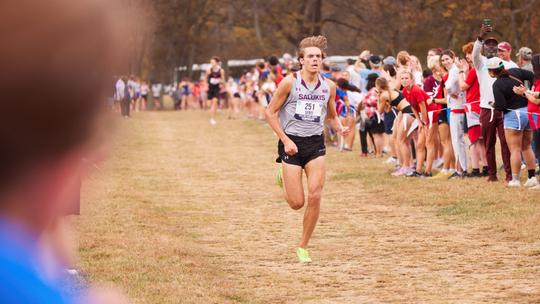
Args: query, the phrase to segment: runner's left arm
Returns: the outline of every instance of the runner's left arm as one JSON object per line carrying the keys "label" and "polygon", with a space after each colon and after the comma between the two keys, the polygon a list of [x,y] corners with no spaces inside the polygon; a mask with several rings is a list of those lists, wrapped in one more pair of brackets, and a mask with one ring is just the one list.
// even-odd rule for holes
{"label": "runner's left arm", "polygon": [[336,90],[336,86],[333,81],[326,79],[330,87],[330,96],[327,107],[327,119],[330,123],[333,129],[337,131],[340,134],[344,136],[349,133],[349,128],[342,125],[340,120],[336,112],[335,102]]}
{"label": "runner's left arm", "polygon": [[226,87],[225,71],[222,69],[220,69],[221,79],[221,85],[222,87]]}

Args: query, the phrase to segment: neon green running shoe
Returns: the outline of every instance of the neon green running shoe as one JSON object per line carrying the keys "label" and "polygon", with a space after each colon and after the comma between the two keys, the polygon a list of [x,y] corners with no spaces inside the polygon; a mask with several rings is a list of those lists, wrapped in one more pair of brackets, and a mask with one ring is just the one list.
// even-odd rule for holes
{"label": "neon green running shoe", "polygon": [[283,171],[282,173],[282,168],[283,167],[279,166],[278,171],[276,178],[276,185],[277,185],[281,188],[283,188],[283,181],[282,177]]}
{"label": "neon green running shoe", "polygon": [[308,263],[312,262],[311,257],[310,259],[309,254],[307,250],[303,248],[298,248],[296,252],[298,259],[300,263]]}

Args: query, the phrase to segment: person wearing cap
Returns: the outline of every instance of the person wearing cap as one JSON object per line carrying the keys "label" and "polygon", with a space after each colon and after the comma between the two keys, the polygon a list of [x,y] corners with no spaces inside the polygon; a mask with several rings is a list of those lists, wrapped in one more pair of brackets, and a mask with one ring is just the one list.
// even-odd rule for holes
{"label": "person wearing cap", "polygon": [[495,109],[504,113],[504,130],[511,154],[511,162],[512,178],[507,185],[510,187],[520,187],[521,185],[519,177],[522,155],[527,167],[528,173],[528,178],[525,187],[534,187],[539,184],[535,176],[535,160],[531,145],[532,134],[527,113],[527,107],[528,101],[526,96],[517,94],[513,91],[515,86],[520,86],[526,83],[532,84],[534,81],[534,75],[532,72],[518,68],[513,68],[506,71],[502,58],[494,57],[487,60],[487,66],[489,74],[497,80],[493,84],[494,103],[492,104]]}
{"label": "person wearing cap", "polygon": [[517,63],[520,68],[534,72],[531,60],[532,60],[532,51],[530,48],[526,47],[521,47],[516,54],[517,59]]}
{"label": "person wearing cap", "polygon": [[[499,137],[501,148],[502,158],[507,181],[511,181],[510,155],[503,127],[503,113],[493,109],[490,103],[494,102],[493,91],[493,84],[496,80],[490,76],[486,65],[488,59],[497,56],[497,51],[498,41],[494,38],[486,38],[487,34],[492,31],[492,27],[488,26],[482,25],[479,35],[473,46],[472,57],[473,65],[477,72],[477,76],[480,88],[480,106],[481,108],[480,119],[482,130],[482,137],[484,138],[486,147],[486,156],[488,164],[488,181],[497,181],[497,168],[495,150],[496,138]],[[518,68],[515,63],[508,61],[502,61],[505,69],[514,68]],[[481,54],[483,49],[484,55]]]}
{"label": "person wearing cap", "polygon": [[504,41],[500,43],[497,45],[498,57],[505,61],[508,61],[513,62],[511,59],[512,46],[511,45],[509,42]]}
{"label": "person wearing cap", "polygon": [[360,75],[362,80],[361,85],[361,89],[363,93],[367,93],[367,79],[368,75],[374,73],[378,75],[379,77],[381,74],[381,68],[382,60],[380,56],[376,55],[371,55],[369,58],[369,64],[370,68],[368,68],[360,70]]}
{"label": "person wearing cap", "polygon": [[391,65],[395,66],[397,62],[396,63],[396,59],[392,56],[388,56],[383,59],[383,64],[386,65]]}

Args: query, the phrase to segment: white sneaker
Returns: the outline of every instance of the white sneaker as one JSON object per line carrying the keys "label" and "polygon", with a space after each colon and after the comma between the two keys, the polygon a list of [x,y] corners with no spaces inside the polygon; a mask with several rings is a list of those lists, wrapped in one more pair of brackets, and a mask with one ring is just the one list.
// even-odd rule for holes
{"label": "white sneaker", "polygon": [[536,191],[540,190],[540,184],[535,185],[537,186],[530,187],[527,189],[532,190],[538,190]]}
{"label": "white sneaker", "polygon": [[525,183],[524,186],[527,187],[534,187],[539,185],[539,183],[537,179],[535,178],[537,177],[533,177],[529,178]]}
{"label": "white sneaker", "polygon": [[216,125],[217,123],[214,119],[210,119],[210,124],[212,125]]}
{"label": "white sneaker", "polygon": [[442,167],[443,163],[444,165],[444,160],[441,158],[437,158],[437,159],[433,161],[433,163],[432,167],[434,168],[438,168]]}
{"label": "white sneaker", "polygon": [[508,183],[508,187],[521,187],[520,181],[518,180],[512,180]]}
{"label": "white sneaker", "polygon": [[383,163],[388,164],[392,164],[396,163],[397,159],[393,157],[390,157]]}
{"label": "white sneaker", "polygon": [[527,168],[525,164],[523,163],[522,162],[520,170],[525,170]]}

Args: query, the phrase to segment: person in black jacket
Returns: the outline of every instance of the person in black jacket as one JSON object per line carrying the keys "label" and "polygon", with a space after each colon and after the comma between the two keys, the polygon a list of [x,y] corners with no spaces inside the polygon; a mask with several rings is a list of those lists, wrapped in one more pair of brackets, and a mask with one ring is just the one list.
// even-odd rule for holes
{"label": "person in black jacket", "polygon": [[528,179],[524,187],[533,187],[539,184],[535,176],[535,164],[534,155],[531,146],[531,140],[532,134],[527,113],[527,98],[514,92],[514,86],[529,85],[533,83],[534,79],[534,73],[523,69],[515,68],[505,70],[503,62],[499,57],[493,57],[488,60],[487,65],[490,76],[497,79],[493,84],[494,101],[493,106],[496,110],[504,112],[504,125],[505,135],[511,154],[511,163],[512,179],[508,184],[509,187],[521,187],[519,175],[521,164],[521,156],[523,155],[528,171]]}

